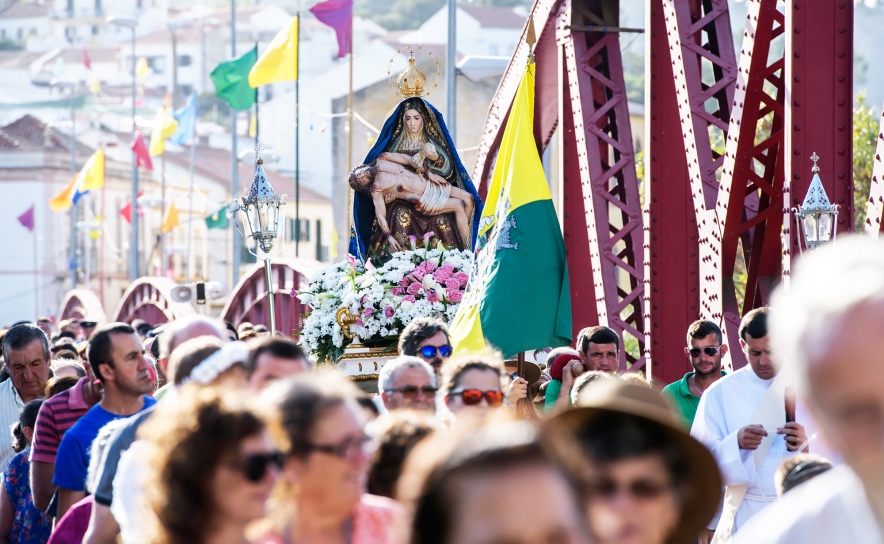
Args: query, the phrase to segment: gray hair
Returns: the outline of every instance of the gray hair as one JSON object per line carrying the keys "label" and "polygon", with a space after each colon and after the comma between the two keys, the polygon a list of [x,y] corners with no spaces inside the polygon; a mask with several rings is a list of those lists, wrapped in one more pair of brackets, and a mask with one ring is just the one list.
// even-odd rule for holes
{"label": "gray hair", "polygon": [[201,315],[194,315],[178,319],[166,325],[161,333],[159,338],[160,346],[160,359],[167,359],[171,354],[179,345],[188,340],[195,337],[184,334],[192,327],[203,325],[213,328],[216,332],[218,337],[225,340],[228,339],[226,328],[222,323],[217,320]]}
{"label": "gray hair", "polygon": [[42,345],[44,357],[48,365],[51,360],[48,337],[38,326],[28,323],[16,325],[9,329],[3,338],[2,343],[2,352],[4,360],[8,363],[10,359],[9,352],[23,349],[35,341],[40,341]]}
{"label": "gray hair", "polygon": [[787,359],[794,359],[802,380],[806,380],[807,366],[827,345],[845,317],[855,311],[857,307],[868,303],[879,304],[884,302],[884,246],[858,234],[841,238],[802,258],[791,274],[790,285],[781,285],[774,293],[771,306],[775,309],[769,315],[771,339],[780,363]]}
{"label": "gray hair", "polygon": [[425,370],[431,378],[434,386],[436,386],[436,377],[433,368],[427,363],[418,357],[410,356],[401,356],[385,364],[381,369],[378,380],[378,391],[380,394],[392,388],[392,383],[394,379],[394,375],[400,370],[411,368],[421,368]]}

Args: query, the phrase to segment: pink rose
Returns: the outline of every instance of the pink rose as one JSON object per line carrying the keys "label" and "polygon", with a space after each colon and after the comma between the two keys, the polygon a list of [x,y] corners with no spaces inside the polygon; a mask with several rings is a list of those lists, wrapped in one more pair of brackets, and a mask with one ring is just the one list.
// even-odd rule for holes
{"label": "pink rose", "polygon": [[452,271],[443,266],[434,272],[433,277],[438,283],[445,284],[448,279],[452,277]]}
{"label": "pink rose", "polygon": [[390,318],[394,316],[395,312],[394,308],[391,306],[386,306],[384,309],[384,313],[385,317]]}
{"label": "pink rose", "polygon": [[469,279],[469,275],[461,271],[454,274],[452,277],[458,279],[461,285],[466,285]]}
{"label": "pink rose", "polygon": [[373,308],[369,307],[364,310],[363,315],[367,318],[374,314],[377,311]]}
{"label": "pink rose", "polygon": [[432,289],[427,292],[427,299],[431,304],[434,303],[439,302],[439,298],[437,294],[434,289],[433,291]]}
{"label": "pink rose", "polygon": [[459,280],[453,277],[446,280],[445,285],[448,289],[458,289],[461,285],[460,281]]}
{"label": "pink rose", "polygon": [[428,260],[421,263],[421,267],[428,273],[433,273],[436,268],[436,264],[433,262]]}
{"label": "pink rose", "polygon": [[462,300],[463,293],[457,289],[450,289],[450,288],[446,290],[446,298],[451,302],[458,302]]}
{"label": "pink rose", "polygon": [[408,287],[407,292],[409,295],[416,296],[421,292],[422,287],[420,283],[413,283]]}
{"label": "pink rose", "polygon": [[403,287],[406,287],[410,284],[408,276],[406,276],[397,284]]}
{"label": "pink rose", "polygon": [[416,302],[416,298],[412,295],[409,294],[404,297],[403,296],[402,302],[406,302],[414,303]]}
{"label": "pink rose", "polygon": [[401,295],[405,293],[405,289],[401,287],[395,287],[390,290],[390,293],[395,296]]}
{"label": "pink rose", "polygon": [[410,274],[417,282],[421,282],[424,278],[427,272],[424,269],[420,268],[415,268],[411,274]]}

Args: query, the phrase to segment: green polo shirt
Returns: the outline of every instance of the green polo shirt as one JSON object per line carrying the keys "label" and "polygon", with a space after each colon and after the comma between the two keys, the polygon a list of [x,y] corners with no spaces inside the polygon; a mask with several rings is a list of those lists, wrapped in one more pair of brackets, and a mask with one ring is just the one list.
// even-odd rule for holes
{"label": "green polo shirt", "polygon": [[[675,411],[683,421],[689,430],[692,425],[701,398],[691,392],[689,386],[689,381],[694,372],[688,372],[681,380],[671,383],[662,390],[662,394],[670,403]],[[722,370],[722,376],[726,376],[726,372]]]}

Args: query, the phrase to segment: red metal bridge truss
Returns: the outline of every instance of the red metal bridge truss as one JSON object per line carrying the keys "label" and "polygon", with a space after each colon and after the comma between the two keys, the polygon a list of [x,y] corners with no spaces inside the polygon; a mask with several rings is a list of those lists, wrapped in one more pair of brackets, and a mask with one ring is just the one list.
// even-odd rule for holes
{"label": "red metal bridge truss", "polygon": [[[307,288],[309,277],[322,266],[320,262],[301,259],[289,259],[275,258],[271,265],[271,277],[277,330],[288,336],[295,336],[300,332],[302,325],[302,315],[307,312],[307,307],[301,303],[299,299],[290,296],[292,288],[302,290]],[[221,319],[238,325],[243,322],[268,325],[268,299],[263,264],[259,262],[247,272],[228,297],[228,301],[221,313]]]}
{"label": "red metal bridge truss", "polygon": [[130,323],[135,319],[141,319],[150,324],[157,325],[196,313],[189,303],[174,302],[171,296],[171,290],[178,284],[170,278],[158,277],[142,277],[131,284],[122,297],[117,308],[113,321]]}
{"label": "red metal bridge truss", "polygon": [[[691,368],[683,354],[687,325],[700,317],[720,322],[731,346],[729,366],[745,366],[737,331],[742,314],[768,302],[772,288],[787,277],[799,244],[788,210],[802,201],[810,181],[810,155],[817,151],[827,194],[840,208],[838,232],[852,231],[852,69],[853,3],[849,0],[750,0],[738,51],[734,48],[727,0],[650,0],[645,31],[646,65],[644,204],[636,171],[619,38],[618,0],[537,0],[531,11],[538,36],[535,135],[541,151],[558,137],[559,205],[571,277],[574,333],[589,325],[606,324],[623,334],[625,347],[620,370],[646,368],[658,383],[669,384]],[[506,119],[528,54],[523,42],[513,57],[490,108],[474,172],[482,192],[488,186]],[[884,185],[878,186],[883,174],[884,135],[880,137],[867,229],[877,232],[884,209]]]}

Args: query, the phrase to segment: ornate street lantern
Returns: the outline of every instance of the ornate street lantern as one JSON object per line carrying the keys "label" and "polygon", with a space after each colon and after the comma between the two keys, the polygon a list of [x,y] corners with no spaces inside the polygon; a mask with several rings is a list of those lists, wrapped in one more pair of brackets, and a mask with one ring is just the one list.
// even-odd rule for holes
{"label": "ornate street lantern", "polygon": [[827,196],[818,174],[820,170],[817,164],[819,156],[814,152],[810,159],[815,163],[812,169],[813,178],[803,203],[799,208],[791,208],[795,217],[798,229],[804,240],[804,244],[798,244],[802,254],[805,245],[811,252],[821,245],[834,240],[836,236],[836,222],[839,205],[832,205]]}
{"label": "ornate street lantern", "polygon": [[[253,182],[247,195],[240,199],[234,198],[229,214],[236,224],[244,239],[252,238],[263,254],[262,258],[264,262],[266,293],[269,311],[269,326],[271,333],[275,332],[275,317],[274,296],[271,277],[271,258],[269,254],[273,247],[274,241],[279,234],[280,220],[280,205],[285,205],[285,195],[276,194],[267,178],[263,168],[263,160],[260,156],[261,147],[256,145],[256,170]],[[243,223],[249,229],[249,235],[245,234],[236,220],[237,212],[241,212],[245,219]],[[249,248],[249,252],[257,258],[258,254]]]}

